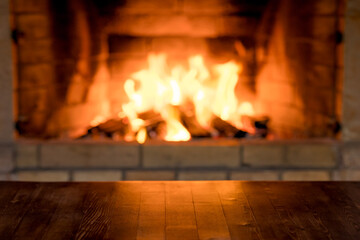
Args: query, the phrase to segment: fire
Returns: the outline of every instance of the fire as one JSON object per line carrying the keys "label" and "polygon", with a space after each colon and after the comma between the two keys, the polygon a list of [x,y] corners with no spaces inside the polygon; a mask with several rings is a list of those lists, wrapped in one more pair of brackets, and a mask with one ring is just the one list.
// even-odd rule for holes
{"label": "fire", "polygon": [[235,126],[242,126],[241,119],[242,114],[250,116],[254,114],[251,103],[247,102],[239,103],[235,93],[235,88],[237,84],[239,74],[242,70],[242,65],[231,61],[224,64],[220,64],[216,65],[210,70],[206,67],[202,56],[198,55],[189,58],[187,68],[183,66],[178,65],[170,69],[167,64],[166,54],[149,54],[148,59],[148,68],[135,73],[129,79],[125,81],[124,89],[129,101],[122,105],[122,112],[118,114],[128,118],[133,135],[139,143],[144,143],[147,138],[147,134],[146,130],[147,122],[139,118],[139,114],[149,111],[153,111],[160,114],[165,123],[165,132],[163,138],[167,141],[187,141],[191,139],[191,135],[187,128],[183,125],[180,115],[180,109],[187,106],[190,102],[193,107],[193,114],[200,126],[207,130],[211,130],[211,120],[215,115]]}

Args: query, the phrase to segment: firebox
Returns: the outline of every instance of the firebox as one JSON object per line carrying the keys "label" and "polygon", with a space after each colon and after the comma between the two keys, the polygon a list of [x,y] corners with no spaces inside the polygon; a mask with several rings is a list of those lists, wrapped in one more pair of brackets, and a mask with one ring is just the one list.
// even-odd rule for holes
{"label": "firebox", "polygon": [[340,128],[340,84],[338,68],[341,60],[337,51],[341,42],[341,23],[339,19],[340,4],[335,1],[303,1],[299,3],[277,0],[238,1],[234,0],[190,1],[185,0],[143,1],[110,0],[106,1],[43,1],[33,7],[39,13],[32,16],[20,13],[14,15],[13,37],[17,47],[18,99],[16,125],[20,137],[41,138],[107,138],[119,140],[144,142],[149,139],[158,139],[172,141],[185,141],[198,137],[273,138],[335,137]]}
{"label": "firebox", "polygon": [[359,180],[360,112],[358,107],[360,102],[358,74],[359,3],[353,0],[343,0],[308,0],[298,1],[276,0],[130,0],[63,0],[0,0],[0,14],[11,22],[0,21],[0,69],[0,179],[60,181],[119,180],[316,180]]}

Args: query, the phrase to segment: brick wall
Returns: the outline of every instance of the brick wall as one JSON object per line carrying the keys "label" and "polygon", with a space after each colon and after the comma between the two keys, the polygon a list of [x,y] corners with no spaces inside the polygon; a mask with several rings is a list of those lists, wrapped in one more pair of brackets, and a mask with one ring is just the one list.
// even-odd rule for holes
{"label": "brick wall", "polygon": [[259,32],[257,55],[259,62],[259,72],[256,82],[259,109],[272,118],[271,124],[277,135],[288,138],[319,137],[332,137],[336,136],[333,130],[334,123],[341,120],[341,91],[343,67],[342,59],[343,45],[340,35],[343,31],[344,7],[345,1],[329,0],[293,2],[285,1],[278,1],[279,4],[269,7]]}
{"label": "brick wall", "polygon": [[10,25],[9,4],[7,0],[2,0],[0,3],[0,69],[0,87],[1,91],[0,96],[0,143],[8,143],[13,141],[13,105],[13,90],[12,75],[13,71],[12,66],[12,48],[10,36],[11,36]]}
{"label": "brick wall", "polygon": [[[244,57],[253,61],[253,41],[256,25],[268,0],[259,0],[250,2],[224,1],[214,0],[210,1],[171,0],[161,1],[146,1],[142,0],[128,1],[80,1],[22,0],[13,0],[11,10],[13,21],[12,27],[17,38],[16,45],[17,49],[16,62],[18,81],[15,89],[18,96],[16,120],[21,135],[27,137],[73,137],[83,133],[94,118],[99,115],[105,116],[118,112],[120,104],[124,100],[123,81],[133,72],[139,70],[146,58],[146,53],[150,51],[166,51],[184,54],[195,49],[198,54],[200,49],[209,52],[220,48],[212,54],[219,59],[237,57],[234,41],[243,41],[250,49]],[[253,70],[245,73],[245,83],[253,87]],[[223,41],[214,37],[225,37]]]}
{"label": "brick wall", "polygon": [[[280,142],[252,141],[242,142],[230,140],[218,141],[203,140],[199,141],[180,143],[150,143],[143,145],[135,143],[91,142],[18,142],[14,152],[3,153],[0,157],[7,160],[7,164],[2,165],[3,173],[0,178],[9,180],[40,181],[105,181],[128,180],[223,180],[229,179],[238,180],[360,180],[360,167],[357,161],[353,163],[355,153],[347,150],[342,158],[344,147],[333,141],[304,141]],[[353,168],[356,164],[358,170]],[[344,146],[348,148],[352,146]]]}
{"label": "brick wall", "polygon": [[[216,146],[212,143],[206,142],[172,144],[168,143],[139,145],[130,143],[42,142],[25,142],[17,140],[13,145],[13,130],[12,107],[12,87],[10,44],[10,31],[6,16],[8,7],[8,1],[0,0],[0,7],[1,15],[5,20],[0,22],[0,49],[1,53],[0,78],[0,95],[1,99],[0,108],[0,180],[63,181],[71,180],[75,181],[100,180],[106,181],[121,180],[128,180],[215,179],[258,180],[360,180],[360,138],[358,110],[360,86],[358,81],[359,55],[355,50],[359,41],[360,6],[358,1],[348,0],[345,29],[345,66],[343,70],[341,59],[337,66],[337,74],[341,79],[344,71],[344,85],[337,86],[339,99],[344,88],[342,115],[344,123],[343,142],[311,141],[291,142],[223,142]],[[33,56],[36,62],[27,64],[23,74],[31,74],[35,82],[39,79],[33,72],[32,67],[37,68],[36,72],[48,72],[50,67],[46,61],[42,62],[41,49],[46,50],[46,41],[41,43],[40,39],[47,31],[39,30],[33,37],[39,37],[40,55]],[[13,10],[13,14],[26,15],[25,11],[31,17],[41,12],[46,6],[42,0],[23,1],[19,0],[13,0],[19,6]],[[198,148],[205,150],[208,161],[204,162],[199,160],[202,154]],[[343,47],[340,43],[338,49],[340,57]],[[15,80],[15,94],[19,89]],[[33,81],[27,81],[22,84],[31,84]],[[35,48],[37,44],[27,47]],[[168,146],[170,150],[163,151]],[[326,70],[319,70],[325,74]]]}

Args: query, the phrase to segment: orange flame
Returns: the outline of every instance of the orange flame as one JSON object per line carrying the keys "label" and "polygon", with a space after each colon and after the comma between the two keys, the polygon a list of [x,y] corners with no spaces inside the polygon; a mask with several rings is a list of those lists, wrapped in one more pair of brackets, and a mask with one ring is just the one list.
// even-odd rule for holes
{"label": "orange flame", "polygon": [[164,138],[167,141],[188,141],[191,137],[190,132],[182,125],[178,109],[174,106],[179,106],[186,102],[191,101],[195,105],[194,113],[201,126],[207,129],[210,127],[210,122],[213,114],[237,126],[241,125],[241,115],[254,115],[251,103],[245,102],[240,105],[235,94],[235,90],[238,80],[238,76],[242,69],[242,65],[231,61],[227,63],[217,65],[210,71],[205,65],[202,56],[198,55],[189,58],[187,71],[183,66],[178,65],[169,70],[167,64],[165,54],[149,54],[148,59],[148,68],[135,73],[129,79],[125,81],[124,89],[130,101],[122,105],[123,112],[119,113],[128,117],[133,133],[137,132],[136,140],[142,144],[146,139],[146,131],[144,127],[145,122],[137,117],[139,113],[151,110],[160,113],[166,124],[166,134]]}

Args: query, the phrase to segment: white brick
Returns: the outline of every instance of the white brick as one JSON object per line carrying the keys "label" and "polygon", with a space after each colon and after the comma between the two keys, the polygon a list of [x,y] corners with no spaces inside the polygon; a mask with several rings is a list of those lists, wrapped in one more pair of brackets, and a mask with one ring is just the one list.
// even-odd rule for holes
{"label": "white brick", "polygon": [[8,5],[8,1],[4,2],[3,9],[0,9],[0,49],[0,141],[5,143],[14,141],[13,114],[13,100],[12,71],[12,49],[11,45],[9,16]]}
{"label": "white brick", "polygon": [[102,167],[110,168],[115,167],[134,167],[139,165],[139,144],[123,143],[100,143],[93,142],[91,143],[55,143],[43,144],[41,147],[41,167],[87,167],[91,168]]}
{"label": "white brick", "polygon": [[238,180],[257,181],[272,181],[279,180],[279,173],[276,171],[270,171],[254,172],[250,172],[246,171],[248,172],[232,172],[231,175],[231,180]]}
{"label": "white brick", "polygon": [[143,146],[143,163],[145,167],[235,167],[239,166],[240,160],[240,146],[236,143],[227,143],[223,145],[217,146],[212,143],[200,142],[187,142],[183,143],[165,143],[162,145],[153,145],[148,144]]}
{"label": "white brick", "polygon": [[16,165],[19,168],[33,168],[37,166],[38,160],[38,146],[37,144],[25,143],[17,143],[15,155],[15,159]]}
{"label": "white brick", "polygon": [[15,178],[20,181],[44,181],[49,182],[68,181],[69,179],[69,173],[65,171],[53,171],[46,170],[42,171],[20,171],[15,174]]}
{"label": "white brick", "polygon": [[329,172],[325,171],[314,171],[308,170],[310,171],[287,171],[283,173],[282,178],[283,180],[290,181],[328,181],[330,180],[330,176]]}
{"label": "white brick", "polygon": [[340,171],[335,171],[333,175],[333,180],[342,181],[360,181],[360,170],[338,170]]}
{"label": "white brick", "polygon": [[299,167],[335,167],[337,158],[337,147],[329,143],[330,144],[319,144],[315,143],[313,144],[293,144],[288,146],[286,157],[287,164],[290,166]]}
{"label": "white brick", "polygon": [[346,167],[359,168],[360,168],[360,143],[346,143],[343,148],[342,150],[342,154],[343,162]]}
{"label": "white brick", "polygon": [[256,144],[254,145],[245,145],[244,148],[244,155],[243,164],[246,165],[253,167],[274,166],[282,166],[284,163],[284,147],[279,145],[269,144]]}
{"label": "white brick", "polygon": [[118,181],[122,179],[122,175],[121,171],[113,171],[109,170],[111,171],[77,171],[73,173],[73,180],[76,181]]}
{"label": "white brick", "polygon": [[347,10],[345,16],[345,23],[344,42],[345,46],[344,53],[344,70],[345,76],[343,98],[343,125],[342,132],[343,140],[348,141],[355,141],[360,140],[360,111],[359,107],[360,99],[360,84],[358,79],[360,75],[360,70],[359,66],[360,62],[360,52],[356,50],[360,41],[360,3],[356,0],[347,0]]}
{"label": "white brick", "polygon": [[226,172],[220,171],[183,171],[179,173],[178,181],[179,180],[225,180],[227,179]]}
{"label": "white brick", "polygon": [[175,180],[175,172],[173,171],[156,171],[158,170],[152,171],[145,171],[137,170],[133,170],[131,171],[127,171],[125,175],[126,177],[125,181],[126,180]]}
{"label": "white brick", "polygon": [[6,173],[12,171],[14,167],[13,152],[13,147],[9,146],[0,146],[0,172]]}

